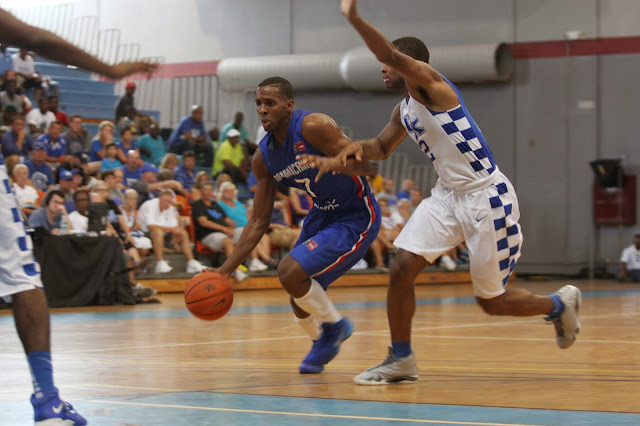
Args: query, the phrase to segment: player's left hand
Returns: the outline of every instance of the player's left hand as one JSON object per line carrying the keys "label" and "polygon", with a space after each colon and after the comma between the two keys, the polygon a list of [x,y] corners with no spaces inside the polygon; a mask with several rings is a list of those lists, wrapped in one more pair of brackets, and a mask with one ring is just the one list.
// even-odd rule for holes
{"label": "player's left hand", "polygon": [[313,168],[318,169],[318,173],[313,181],[318,182],[321,176],[326,173],[331,171],[333,174],[337,174],[337,170],[340,166],[340,163],[338,159],[333,157],[324,157],[315,155],[307,154],[303,154],[296,156],[296,160],[300,160],[300,166],[308,165]]}
{"label": "player's left hand", "polygon": [[124,62],[113,65],[108,76],[113,79],[118,80],[123,78],[129,75],[137,73],[144,73],[149,76],[156,71],[159,65],[158,63],[149,61],[139,61],[137,62]]}

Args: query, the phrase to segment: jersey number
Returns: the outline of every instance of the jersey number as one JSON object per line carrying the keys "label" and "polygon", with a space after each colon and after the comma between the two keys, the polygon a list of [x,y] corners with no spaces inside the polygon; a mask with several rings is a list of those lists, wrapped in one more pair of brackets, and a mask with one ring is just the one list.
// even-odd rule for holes
{"label": "jersey number", "polygon": [[422,150],[428,157],[432,162],[435,161],[435,157],[432,152],[431,154],[430,151],[429,153],[430,149],[425,141],[421,140],[418,143],[419,146]]}
{"label": "jersey number", "polygon": [[307,193],[313,198],[316,198],[316,194],[311,190],[310,185],[310,180],[309,178],[305,178],[303,179],[295,179],[296,182],[304,184],[306,188]]}

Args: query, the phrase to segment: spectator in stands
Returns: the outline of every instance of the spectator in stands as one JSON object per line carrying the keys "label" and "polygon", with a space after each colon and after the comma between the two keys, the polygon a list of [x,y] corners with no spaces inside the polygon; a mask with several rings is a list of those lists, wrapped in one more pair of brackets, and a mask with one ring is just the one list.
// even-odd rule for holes
{"label": "spectator in stands", "polygon": [[633,234],[633,244],[625,248],[622,252],[620,260],[620,269],[618,273],[618,280],[627,280],[635,282],[640,282],[640,231]]}
{"label": "spectator in stands", "polygon": [[173,191],[166,189],[160,192],[159,198],[146,201],[140,208],[138,215],[138,219],[145,230],[149,232],[152,243],[154,255],[156,260],[155,273],[170,273],[173,269],[164,258],[164,247],[179,247],[187,260],[186,272],[192,274],[199,273],[206,267],[194,259],[191,244],[187,233],[185,229],[181,224],[178,212],[172,204],[174,195]]}
{"label": "spectator in stands", "polygon": [[68,214],[68,217],[72,224],[73,230],[82,233],[86,233],[88,228],[88,209],[90,202],[90,196],[88,190],[78,189],[73,195],[74,211]]}
{"label": "spectator in stands", "polygon": [[227,140],[229,137],[229,130],[235,129],[238,133],[244,144],[246,151],[249,156],[253,154],[257,148],[257,145],[252,142],[249,138],[248,132],[246,128],[243,124],[244,118],[244,114],[241,112],[236,112],[235,116],[233,121],[228,123],[223,126],[220,132],[220,140],[223,141]]}
{"label": "spectator in stands", "polygon": [[55,115],[56,119],[62,126],[69,127],[69,118],[65,112],[59,110],[59,99],[57,95],[49,96],[49,110]]}
{"label": "spectator in stands", "polygon": [[29,134],[25,131],[25,118],[19,115],[15,116],[11,124],[11,129],[2,136],[1,143],[1,150],[9,175],[13,167],[20,162],[24,162],[33,148],[33,140]]}
{"label": "spectator in stands", "polygon": [[169,141],[170,146],[169,151],[177,154],[181,154],[186,151],[193,151],[198,155],[205,155],[204,166],[210,168],[213,163],[213,148],[208,139],[208,135],[205,129],[202,121],[203,115],[203,107],[194,104],[191,109],[191,114],[183,117],[176,128],[171,135]]}
{"label": "spectator in stands", "polygon": [[113,132],[114,128],[113,123],[109,121],[102,121],[99,125],[98,133],[94,139],[92,140],[90,152],[90,161],[95,162],[103,161],[102,160],[106,155],[105,146],[110,143],[115,143],[113,136]]}
{"label": "spectator in stands", "polygon": [[179,158],[176,154],[172,153],[169,153],[165,155],[165,156],[162,160],[159,167],[161,169],[166,169],[171,170],[173,173],[177,167],[180,163],[180,159]]}
{"label": "spectator in stands", "polygon": [[380,206],[381,216],[381,227],[378,236],[371,246],[371,250],[374,254],[375,268],[376,269],[381,272],[390,272],[384,261],[384,252],[395,253],[395,249],[393,242],[399,231],[391,218],[391,211],[386,197],[376,197]]}
{"label": "spectator in stands", "polygon": [[388,205],[392,207],[396,206],[398,201],[397,197],[394,191],[394,183],[393,179],[389,178],[383,178],[383,191],[375,194],[376,198],[386,198]]}
{"label": "spectator in stands", "polygon": [[137,151],[133,151],[128,154],[127,160],[125,164],[120,167],[123,173],[123,185],[129,188],[133,187],[134,183],[135,182],[141,179],[141,168],[144,163],[141,160],[139,155]]}
{"label": "spectator in stands", "polygon": [[100,169],[101,173],[108,170],[111,170],[122,167],[122,163],[118,157],[119,152],[120,152],[115,142],[110,142],[105,145],[105,156],[102,160],[101,167]]}
{"label": "spectator in stands", "polygon": [[294,226],[301,228],[304,220],[309,212],[313,206],[312,202],[310,198],[306,192],[297,188],[291,187],[289,194],[289,202],[291,207],[292,213],[292,221]]}
{"label": "spectator in stands", "polygon": [[[0,76],[4,75],[7,70],[13,70],[13,65],[12,54],[6,51],[7,47],[6,45],[0,45]],[[0,81],[0,84],[4,84],[4,81]]]}
{"label": "spectator in stands", "polygon": [[[190,199],[192,203],[201,199],[202,197],[202,185],[208,182],[212,183],[210,174],[206,171],[201,171],[196,174],[194,184],[191,190],[190,195]],[[212,191],[212,197],[214,192]]]}
{"label": "spectator in stands", "polygon": [[158,181],[158,169],[150,163],[145,163],[141,168],[141,179],[132,183],[131,187],[137,191],[140,195],[139,204],[143,203],[143,202],[157,197],[157,191],[161,191],[165,189],[169,189],[173,191],[178,191],[182,190],[182,185],[178,182],[174,180]]}
{"label": "spectator in stands", "polygon": [[68,160],[66,142],[61,136],[62,130],[61,124],[57,121],[53,121],[49,126],[48,131],[37,138],[37,141],[44,143],[47,151],[46,161],[55,166]]}
{"label": "spectator in stands", "polygon": [[403,181],[402,185],[402,189],[396,194],[398,199],[406,199],[410,200],[410,192],[413,187],[414,187],[414,183],[413,179],[409,178],[408,178]]}
{"label": "spectator in stands", "polygon": [[221,174],[218,174],[215,180],[215,187],[214,198],[218,201],[219,201],[218,194],[222,193],[221,192],[221,187],[223,183],[227,182],[231,182],[231,178],[228,174],[224,173],[219,173]]}
{"label": "spectator in stands", "polygon": [[26,119],[30,132],[33,137],[36,137],[48,130],[50,124],[56,120],[55,116],[49,109],[49,100],[45,97],[41,97],[38,101],[38,108],[34,108],[27,114]]}
{"label": "spectator in stands", "polygon": [[46,146],[41,142],[35,142],[33,146],[32,157],[33,158],[25,160],[24,164],[29,168],[29,177],[34,185],[39,191],[46,192],[54,183],[53,175],[51,166],[46,161]]}
{"label": "spectator in stands", "polygon": [[185,151],[183,154],[182,165],[178,166],[175,171],[175,179],[182,184],[183,189],[190,192],[195,182],[195,171],[196,157],[194,152],[190,151]]}
{"label": "spectator in stands", "polygon": [[60,168],[57,172],[58,172],[58,183],[51,188],[51,190],[59,191],[63,194],[65,203],[69,203],[73,201],[74,190],[73,187],[73,173],[69,170]]}
{"label": "spectator in stands", "polygon": [[106,203],[107,207],[107,235],[112,235],[117,237],[121,240],[124,253],[127,258],[127,266],[130,268],[129,273],[129,281],[132,287],[132,291],[137,297],[144,298],[151,297],[157,293],[154,289],[135,283],[135,274],[134,269],[141,265],[141,259],[130,235],[130,231],[127,221],[119,208],[114,201],[109,198],[110,190],[109,186],[103,181],[99,181],[91,188],[91,203]]}
{"label": "spectator in stands", "polygon": [[[213,198],[214,188],[212,181],[206,181],[201,186],[202,198],[193,203],[192,208],[192,215],[195,231],[195,239],[216,252],[224,251],[225,255],[229,256],[235,247],[235,241],[238,240],[243,228],[236,228],[236,223],[227,216],[224,211]],[[238,268],[232,275],[238,281],[244,281],[248,276]]]}
{"label": "spectator in stands", "polygon": [[120,119],[125,116],[127,112],[130,107],[134,107],[134,94],[136,89],[136,85],[134,81],[127,81],[125,85],[125,93],[120,99],[116,107],[115,112],[115,118],[114,123],[119,123]]}
{"label": "spectator in stands", "polygon": [[64,195],[58,189],[48,192],[44,199],[44,206],[33,212],[29,218],[29,227],[33,229],[38,228],[42,228],[54,235],[59,235],[61,231],[61,225],[62,221],[66,221],[66,226],[68,230],[73,230],[73,226],[68,217],[64,204]]}
{"label": "spectator in stands", "polygon": [[237,183],[241,182],[246,183],[248,174],[247,167],[248,163],[246,158],[245,151],[239,142],[240,138],[240,134],[238,130],[234,129],[230,129],[226,140],[222,143],[217,151],[212,172],[214,177],[221,172],[229,174],[233,182]]}
{"label": "spectator in stands", "polygon": [[121,205],[124,197],[124,193],[122,185],[122,178],[123,174],[122,170],[118,168],[105,171],[102,174],[102,179],[107,185],[109,189],[109,199],[113,201],[117,205]]}
{"label": "spectator in stands", "polygon": [[144,236],[141,225],[137,218],[138,193],[133,189],[127,189],[124,193],[124,201],[120,207],[129,227],[131,239],[132,237],[134,244],[142,256],[147,256],[148,250],[152,249],[151,241],[148,237]]}
{"label": "spectator in stands", "polygon": [[[183,188],[182,184],[175,179],[175,175],[173,171],[169,169],[160,169],[157,175],[158,182],[171,182],[170,189],[174,191],[177,197],[178,195],[183,196],[188,199],[189,195],[189,191],[187,191]],[[176,197],[177,202],[179,202]]]}
{"label": "spectator in stands", "polygon": [[14,182],[12,188],[14,194],[18,205],[27,217],[35,210],[40,208],[39,195],[36,189],[29,182],[29,171],[27,166],[23,164],[16,164],[12,172]]}
{"label": "spectator in stands", "polygon": [[287,202],[280,200],[276,200],[274,203],[274,208],[272,212],[271,223],[269,227],[269,233],[271,244],[278,246],[285,247],[289,250],[293,249],[300,235],[302,229],[300,228],[293,229],[288,207]]}
{"label": "spectator in stands", "polygon": [[379,173],[378,163],[371,162],[371,174],[367,178],[370,183],[371,188],[374,194],[376,194],[383,191],[383,177]]}
{"label": "spectator in stands", "polygon": [[[5,80],[5,89],[0,94],[0,106],[5,113],[9,106],[13,106],[18,114],[25,115],[30,111],[30,104],[25,95],[18,93],[17,80],[14,78]],[[6,120],[4,124],[8,124]]]}
{"label": "spectator in stands", "polygon": [[148,132],[137,140],[137,145],[143,160],[156,166],[159,166],[162,160],[167,153],[166,152],[164,141],[160,135],[158,126],[155,124],[150,124],[148,128]]}
{"label": "spectator in stands", "polygon": [[213,127],[209,132],[209,136],[213,147],[215,152],[217,152],[221,142],[220,137],[220,131],[217,127]]}
{"label": "spectator in stands", "polygon": [[[122,170],[122,184],[128,188],[132,188],[135,182],[139,181],[142,177],[142,167],[145,163],[140,159],[140,155],[135,151],[132,151],[127,158],[127,162],[119,168]],[[149,163],[151,166],[156,167],[152,165],[154,164]]]}
{"label": "spectator in stands", "polygon": [[124,127],[120,130],[121,139],[115,143],[119,150],[118,155],[118,159],[123,163],[125,163],[128,156],[129,152],[134,151],[138,152],[138,148],[135,141],[133,139],[133,133],[131,129],[132,128]]}
{"label": "spectator in stands", "polygon": [[39,102],[43,89],[43,84],[47,79],[41,74],[36,71],[34,58],[27,49],[21,48],[19,52],[12,55],[13,65],[13,69],[16,73],[20,86],[25,90],[32,88],[34,89],[34,99]]}
{"label": "spectator in stands", "polygon": [[401,227],[405,225],[408,221],[411,215],[411,200],[404,198],[398,200],[397,210],[392,213],[391,217],[396,227],[400,226]]}
{"label": "spectator in stands", "polygon": [[68,123],[69,130],[62,135],[67,145],[67,155],[71,156],[75,156],[80,160],[84,157],[81,155],[87,153],[86,142],[86,132],[83,127],[82,117],[79,115],[73,115],[69,120],[69,125]]}
{"label": "spectator in stands", "polygon": [[411,214],[414,214],[413,213],[420,203],[422,201],[423,197],[421,189],[417,187],[413,187],[409,192],[410,192],[411,209]]}
{"label": "spectator in stands", "polygon": [[[1,113],[1,118],[0,124],[2,124],[2,126],[7,128],[8,131],[8,125],[12,124],[14,117],[18,114],[14,105],[8,105],[5,110]],[[1,137],[4,133],[4,132],[0,136]]]}
{"label": "spectator in stands", "polygon": [[[217,196],[218,204],[223,210],[228,217],[236,223],[237,232],[239,237],[247,223],[249,219],[247,210],[245,206],[237,200],[237,190],[235,185],[231,182],[223,182],[220,186]],[[250,260],[248,266],[251,272],[265,271],[269,267],[258,258],[262,258],[266,260],[270,259],[270,243],[268,234],[265,234],[250,256]]]}

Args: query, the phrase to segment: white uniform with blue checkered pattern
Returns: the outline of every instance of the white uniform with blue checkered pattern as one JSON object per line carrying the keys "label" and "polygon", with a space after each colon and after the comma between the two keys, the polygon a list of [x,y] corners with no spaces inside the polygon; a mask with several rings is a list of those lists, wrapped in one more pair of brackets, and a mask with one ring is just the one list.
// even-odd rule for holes
{"label": "white uniform with blue checkered pattern", "polygon": [[469,249],[470,269],[475,295],[482,298],[492,298],[502,294],[519,256],[522,243],[522,234],[520,230],[518,202],[513,186],[497,167],[492,154],[481,132],[466,108],[458,90],[449,82],[458,95],[460,103],[456,108],[443,112],[432,111],[411,97],[401,102],[401,119],[409,134],[433,164],[439,177],[430,197],[422,201],[393,244],[397,247],[421,255],[431,262],[464,241]]}
{"label": "white uniform with blue checkered pattern", "polygon": [[24,223],[13,194],[6,167],[0,154],[0,280],[0,297],[5,297],[42,286],[39,266],[34,258],[31,238],[26,234]]}

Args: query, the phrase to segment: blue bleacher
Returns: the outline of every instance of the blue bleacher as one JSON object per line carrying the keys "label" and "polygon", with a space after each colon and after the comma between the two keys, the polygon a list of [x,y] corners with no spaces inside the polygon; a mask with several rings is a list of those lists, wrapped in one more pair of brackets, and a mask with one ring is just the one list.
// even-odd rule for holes
{"label": "blue bleacher", "polygon": [[[115,94],[115,84],[111,82],[100,81],[91,79],[91,73],[78,69],[70,68],[65,65],[54,62],[37,55],[35,64],[37,71],[58,82],[59,86],[59,108],[69,116],[77,114],[86,119],[101,120],[114,120],[115,109],[119,96]],[[98,124],[87,123],[85,122],[89,135],[96,135]],[[160,117],[159,111],[145,110],[140,111],[151,116],[159,123]],[[8,48],[8,52],[17,53],[18,49]]]}

